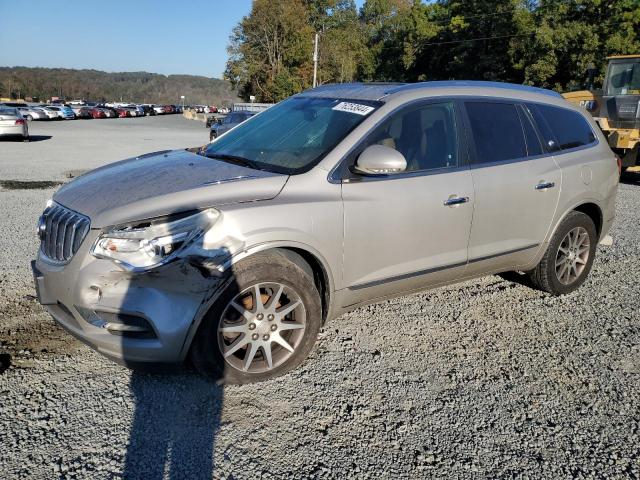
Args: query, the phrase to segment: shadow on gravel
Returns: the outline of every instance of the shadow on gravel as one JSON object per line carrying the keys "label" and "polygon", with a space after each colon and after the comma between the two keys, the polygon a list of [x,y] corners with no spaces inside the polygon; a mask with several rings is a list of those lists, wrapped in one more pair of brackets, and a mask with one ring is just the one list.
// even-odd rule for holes
{"label": "shadow on gravel", "polygon": [[535,289],[536,288],[533,284],[529,276],[523,272],[510,271],[508,272],[503,272],[496,275],[504,280],[511,282]]}
{"label": "shadow on gravel", "polygon": [[50,135],[30,135],[29,138],[29,142],[34,142],[45,141],[50,139],[53,137]]}
{"label": "shadow on gravel", "polygon": [[[139,364],[131,359],[143,357],[153,360],[153,355],[144,346],[155,343],[158,334],[148,321],[139,316],[122,314],[119,319],[133,327],[128,334],[122,333],[121,345],[126,364],[133,369],[129,386],[135,405],[123,473],[123,479],[159,480],[164,479],[212,479],[215,470],[214,459],[215,437],[218,431],[223,403],[223,386],[221,380],[224,376],[225,361],[218,352],[217,322],[209,312],[204,318],[196,337],[207,336],[198,354],[198,361],[209,366],[205,370],[207,377],[190,372],[182,365]],[[175,282],[191,282],[201,288],[218,289],[222,283],[233,292],[238,291],[234,276],[225,279],[212,274],[193,257],[175,260],[182,264],[170,266],[163,276],[158,274],[169,291]],[[137,312],[145,300],[140,295],[141,288],[131,281],[121,304],[122,311]],[[166,236],[178,235],[180,231],[167,230]],[[212,328],[203,328],[210,323]],[[229,254],[222,252],[224,258]]]}
{"label": "shadow on gravel", "polygon": [[11,364],[11,355],[9,354],[4,353],[0,354],[0,374],[4,373],[10,366]]}
{"label": "shadow on gravel", "polygon": [[212,383],[195,374],[163,375],[152,375],[134,372],[131,377],[130,388],[136,405],[128,443],[123,478],[152,480],[165,478],[172,479],[211,479],[214,471],[213,450],[217,431],[219,427],[223,398],[223,387]]}
{"label": "shadow on gravel", "polygon": [[632,185],[640,186],[640,172],[636,171],[630,172],[632,171],[627,171],[622,174],[620,179],[620,183]]}

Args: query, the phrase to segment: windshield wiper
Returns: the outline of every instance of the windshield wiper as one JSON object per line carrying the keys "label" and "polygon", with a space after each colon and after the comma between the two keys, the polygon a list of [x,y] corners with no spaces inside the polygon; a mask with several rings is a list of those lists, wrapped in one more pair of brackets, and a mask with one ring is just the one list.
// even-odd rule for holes
{"label": "windshield wiper", "polygon": [[262,170],[257,163],[251,160],[244,157],[234,155],[213,153],[209,153],[204,155],[208,158],[217,159],[258,170]]}

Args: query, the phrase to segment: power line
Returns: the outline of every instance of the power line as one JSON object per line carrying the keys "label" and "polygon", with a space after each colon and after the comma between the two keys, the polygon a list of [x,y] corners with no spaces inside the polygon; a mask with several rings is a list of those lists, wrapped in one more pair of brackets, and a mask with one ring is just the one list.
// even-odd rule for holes
{"label": "power line", "polygon": [[424,43],[423,46],[429,46],[438,45],[451,44],[471,42],[487,40],[506,38],[518,37],[531,36],[534,32],[532,31],[527,33],[521,34],[515,34],[495,36],[485,37],[477,37],[468,39],[460,40],[456,40],[437,42]]}
{"label": "power line", "polygon": [[482,18],[494,16],[512,14],[516,12],[516,10],[511,11],[504,11],[491,13],[487,14],[471,15],[456,15],[446,18],[448,19],[434,20],[429,20],[430,23],[438,23],[436,24],[443,23],[441,24],[449,23],[453,19],[457,17],[461,18],[464,21],[471,19]]}

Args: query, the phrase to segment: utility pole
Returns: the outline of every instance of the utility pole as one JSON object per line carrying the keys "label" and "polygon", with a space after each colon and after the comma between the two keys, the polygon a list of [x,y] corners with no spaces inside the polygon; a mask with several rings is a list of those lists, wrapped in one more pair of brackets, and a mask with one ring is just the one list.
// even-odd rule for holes
{"label": "utility pole", "polygon": [[313,60],[314,64],[313,77],[313,88],[315,88],[317,84],[317,75],[318,53],[318,37],[319,39],[318,33],[315,33],[314,49]]}

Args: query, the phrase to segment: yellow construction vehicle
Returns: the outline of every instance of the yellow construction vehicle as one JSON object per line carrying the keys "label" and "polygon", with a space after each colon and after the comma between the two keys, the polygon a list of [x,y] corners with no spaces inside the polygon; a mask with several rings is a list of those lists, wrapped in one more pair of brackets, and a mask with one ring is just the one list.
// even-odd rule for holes
{"label": "yellow construction vehicle", "polygon": [[[602,90],[588,90],[564,93],[563,97],[568,101],[581,106],[590,112],[606,136],[610,147],[621,157],[623,170],[640,164],[640,55],[621,55],[606,58],[609,62]],[[595,69],[590,69],[587,74],[590,78],[587,84],[591,84]]]}

